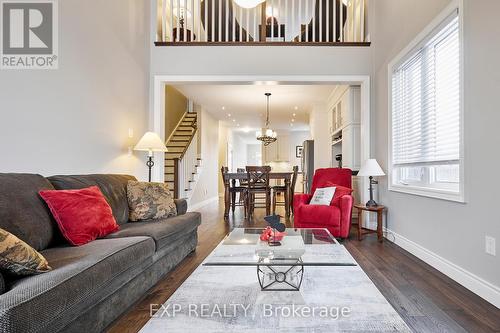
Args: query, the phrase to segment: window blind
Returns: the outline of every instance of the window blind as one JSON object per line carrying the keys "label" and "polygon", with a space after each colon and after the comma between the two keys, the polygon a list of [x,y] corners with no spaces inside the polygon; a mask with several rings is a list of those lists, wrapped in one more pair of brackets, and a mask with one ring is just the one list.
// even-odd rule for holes
{"label": "window blind", "polygon": [[450,17],[415,50],[402,60],[394,69],[392,75],[392,163],[396,166],[410,165],[458,163],[460,156],[460,67],[459,22],[457,13]]}

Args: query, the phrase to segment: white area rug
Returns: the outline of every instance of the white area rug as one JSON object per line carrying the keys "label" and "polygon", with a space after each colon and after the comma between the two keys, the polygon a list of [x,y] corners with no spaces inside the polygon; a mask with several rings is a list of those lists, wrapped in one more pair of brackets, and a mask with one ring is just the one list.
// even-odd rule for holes
{"label": "white area rug", "polygon": [[[274,332],[412,332],[359,266],[341,267],[305,267],[303,283],[300,291],[261,291],[257,278],[256,267],[212,266],[200,265],[163,306],[151,304],[152,310],[159,310],[142,329],[141,333],[165,332],[172,333],[225,332],[261,333]],[[219,246],[205,261],[216,255],[227,255],[227,246]],[[343,246],[338,246],[345,261],[355,261]],[[238,252],[253,251],[255,247],[239,245]]]}

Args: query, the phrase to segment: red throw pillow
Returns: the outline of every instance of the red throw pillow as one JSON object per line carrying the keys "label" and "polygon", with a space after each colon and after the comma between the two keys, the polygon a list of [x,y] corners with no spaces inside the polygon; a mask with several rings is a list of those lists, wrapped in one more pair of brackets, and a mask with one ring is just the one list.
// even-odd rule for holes
{"label": "red throw pillow", "polygon": [[119,227],[112,213],[112,210],[99,188],[96,186],[75,190],[43,190],[38,193],[45,201],[49,207],[64,237],[68,240],[70,244],[78,246],[83,245],[96,239],[101,238],[119,229]]}
{"label": "red throw pillow", "polygon": [[325,187],[336,187],[336,190],[333,198],[331,204],[336,206],[340,206],[340,198],[345,195],[351,195],[353,191],[352,189],[342,186],[329,182],[325,183]]}

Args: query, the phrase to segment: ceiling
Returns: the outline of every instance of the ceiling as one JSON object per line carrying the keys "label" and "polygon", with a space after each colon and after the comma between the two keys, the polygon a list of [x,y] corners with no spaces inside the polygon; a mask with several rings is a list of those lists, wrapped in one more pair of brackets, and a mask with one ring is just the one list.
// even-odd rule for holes
{"label": "ceiling", "polygon": [[266,110],[266,98],[264,94],[268,92],[272,93],[270,100],[270,127],[275,130],[309,130],[309,115],[314,105],[325,102],[336,87],[335,85],[206,85],[180,84],[173,86],[191,100],[200,105],[217,119],[224,121],[228,126],[247,131],[253,131],[258,128],[264,127]]}

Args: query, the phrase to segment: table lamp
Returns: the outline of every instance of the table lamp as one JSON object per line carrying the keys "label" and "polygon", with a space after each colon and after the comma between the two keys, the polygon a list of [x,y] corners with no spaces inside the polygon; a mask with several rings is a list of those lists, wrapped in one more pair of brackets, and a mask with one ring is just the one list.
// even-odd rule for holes
{"label": "table lamp", "polygon": [[156,133],[152,132],[146,132],[134,148],[134,150],[139,151],[148,151],[148,159],[146,163],[149,169],[149,182],[151,182],[151,170],[154,165],[153,156],[153,152],[167,152],[168,150],[161,138]]}
{"label": "table lamp", "polygon": [[378,205],[373,198],[373,185],[378,183],[378,181],[374,180],[373,177],[380,176],[385,176],[385,174],[378,163],[375,159],[368,159],[362,166],[358,173],[358,176],[365,177],[369,176],[370,186],[370,200],[366,204],[367,207],[374,207]]}

